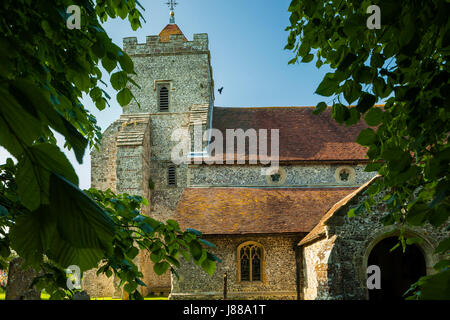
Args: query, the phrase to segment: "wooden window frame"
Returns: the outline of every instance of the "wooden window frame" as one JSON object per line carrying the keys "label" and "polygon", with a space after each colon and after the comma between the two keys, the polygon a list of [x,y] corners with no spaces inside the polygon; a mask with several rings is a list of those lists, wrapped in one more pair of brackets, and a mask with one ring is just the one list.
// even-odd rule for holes
{"label": "wooden window frame", "polygon": [[[255,284],[260,283],[265,284],[266,282],[265,271],[265,252],[264,248],[260,243],[253,241],[246,241],[238,246],[237,249],[237,282],[241,284]],[[258,247],[261,251],[261,266],[260,264],[261,272],[261,280],[241,280],[241,249],[247,246],[254,246]],[[252,264],[252,260],[250,259],[249,263],[250,267],[250,279],[252,279],[252,268],[253,268]]]}

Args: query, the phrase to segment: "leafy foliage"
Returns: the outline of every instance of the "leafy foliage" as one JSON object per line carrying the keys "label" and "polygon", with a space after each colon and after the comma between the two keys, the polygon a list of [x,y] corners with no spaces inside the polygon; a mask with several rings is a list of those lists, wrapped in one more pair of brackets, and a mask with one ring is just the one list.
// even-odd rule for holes
{"label": "leafy foliage", "polygon": [[140,214],[141,205],[148,205],[148,201],[142,197],[125,194],[116,195],[110,189],[104,192],[91,188],[87,192],[96,202],[100,204],[103,208],[114,221],[118,229],[115,235],[113,243],[114,250],[102,259],[101,265],[96,274],[102,273],[109,277],[114,275],[120,280],[119,287],[124,286],[124,290],[128,292],[132,298],[138,299],[142,298],[137,290],[138,286],[145,286],[142,273],[138,269],[135,260],[139,252],[148,252],[150,259],[154,264],[153,268],[156,274],[161,275],[169,270],[177,276],[176,270],[180,267],[180,258],[184,257],[187,262],[191,260],[209,274],[213,274],[216,268],[216,262],[221,262],[218,258],[207,251],[205,247],[215,247],[214,245],[200,238],[202,234],[198,231],[187,230],[182,232],[176,221],[170,219],[163,223],[144,215]]}
{"label": "leafy foliage", "polygon": [[[70,223],[71,217],[64,211],[55,214],[48,208],[31,212],[20,203],[14,176],[17,168],[10,158],[5,165],[0,166],[0,203],[2,203],[0,249],[0,265],[5,266],[8,258],[11,254],[10,242],[16,243],[15,249],[19,255],[38,270],[42,270],[42,275],[35,279],[34,284],[38,290],[44,290],[50,295],[50,299],[70,299],[77,290],[66,288],[67,276],[64,268],[77,262],[81,270],[85,270],[98,267],[97,274],[103,274],[109,277],[114,276],[120,279],[119,287],[127,291],[132,299],[143,299],[138,290],[139,286],[145,286],[143,275],[139,270],[137,263],[138,254],[148,251],[148,257],[154,264],[154,272],[160,276],[169,270],[176,275],[182,256],[187,262],[191,260],[209,274],[213,274],[219,259],[204,248],[216,246],[201,238],[201,234],[198,230],[189,229],[183,232],[176,221],[170,220],[163,223],[141,214],[141,206],[149,204],[145,198],[123,194],[116,195],[111,190],[101,191],[91,188],[86,193],[100,209],[104,211],[115,227],[110,250],[96,250],[83,246],[72,248],[67,242],[77,243],[79,241],[87,242],[97,240],[80,228],[81,223]],[[97,223],[94,215],[86,217],[86,224],[93,225]],[[87,216],[90,208],[80,208],[81,214]],[[69,239],[84,232],[82,239]],[[59,218],[68,225],[58,224]],[[62,188],[59,192],[71,192]],[[3,226],[10,227],[9,233]],[[57,191],[53,191],[58,196]]]}
{"label": "leafy foliage", "polygon": [[[133,62],[125,52],[112,42],[100,24],[110,17],[128,18],[134,30],[140,26],[142,16],[136,6],[140,6],[137,0],[111,0],[83,1],[56,0],[42,1],[20,0],[4,0],[0,5],[0,145],[18,160],[14,183],[12,192],[3,192],[0,210],[2,236],[6,226],[12,227],[9,236],[1,239],[3,249],[8,244],[31,265],[38,266],[43,262],[44,253],[61,266],[76,264],[85,269],[95,266],[105,253],[113,252],[112,242],[115,232],[114,222],[99,205],[78,188],[78,178],[69,161],[56,145],[55,131],[65,137],[66,146],[74,151],[77,160],[80,164],[88,144],[95,145],[101,137],[100,129],[96,124],[96,120],[80,102],[82,95],[89,95],[98,109],[103,110],[108,103],[107,95],[99,85],[103,82],[100,64],[110,73],[119,68],[112,76],[113,88],[119,91],[117,99],[122,106],[127,104],[133,96],[127,86],[134,71]],[[66,25],[68,7],[75,4],[81,8],[81,29],[70,30]],[[10,220],[5,218],[6,212],[11,211]]]}
{"label": "leafy foliage", "polygon": [[[390,212],[384,219],[384,224],[393,224],[421,226],[428,223],[437,228],[445,228],[450,212],[450,147],[448,143],[450,128],[450,89],[448,59],[450,52],[450,22],[448,18],[450,3],[444,0],[417,1],[375,0],[356,1],[292,0],[289,9],[291,13],[287,48],[297,55],[289,63],[295,63],[300,56],[302,62],[312,61],[315,54],[317,68],[327,63],[334,71],[326,74],[315,93],[327,97],[332,97],[332,116],[337,122],[348,125],[355,124],[362,117],[371,128],[363,130],[359,135],[357,142],[369,148],[367,155],[371,161],[365,171],[377,171],[382,176],[368,190],[369,200],[361,206],[368,208],[374,203],[374,196],[383,191],[388,193],[384,200]],[[448,297],[449,276],[447,263],[437,275],[420,279],[416,298]],[[370,15],[365,12],[370,5],[378,5],[381,10],[381,29],[367,29],[366,22]],[[440,246],[442,254],[448,253],[450,246],[447,238]],[[319,113],[326,109],[326,103],[322,102],[317,105],[315,113]],[[385,103],[383,109],[373,105],[383,99]],[[356,108],[349,105],[356,102]],[[354,209],[349,215],[356,214]],[[365,211],[358,208],[359,213]]]}

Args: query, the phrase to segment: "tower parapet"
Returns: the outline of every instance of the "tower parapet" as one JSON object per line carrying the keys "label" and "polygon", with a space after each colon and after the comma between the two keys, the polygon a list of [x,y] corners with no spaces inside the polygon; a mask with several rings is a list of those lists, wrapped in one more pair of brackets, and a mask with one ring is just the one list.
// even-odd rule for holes
{"label": "tower parapet", "polygon": [[137,43],[137,37],[129,37],[123,39],[123,50],[129,55],[152,54],[162,54],[167,53],[171,54],[178,53],[186,53],[193,52],[198,53],[209,50],[208,45],[209,45],[208,36],[206,33],[201,33],[193,35],[193,41],[187,41],[183,34],[169,34],[169,41],[164,41],[160,35],[147,36],[146,43]]}

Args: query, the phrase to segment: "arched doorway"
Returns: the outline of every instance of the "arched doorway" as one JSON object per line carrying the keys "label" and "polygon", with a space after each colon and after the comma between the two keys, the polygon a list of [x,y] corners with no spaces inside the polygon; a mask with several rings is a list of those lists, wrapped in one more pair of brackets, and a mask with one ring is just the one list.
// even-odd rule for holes
{"label": "arched doorway", "polygon": [[417,281],[422,276],[426,275],[426,265],[424,256],[418,246],[414,244],[406,246],[406,251],[403,253],[401,246],[390,252],[390,249],[394,247],[399,241],[397,237],[390,237],[382,240],[374,246],[370,254],[368,260],[368,266],[373,265],[379,266],[381,273],[381,289],[373,289],[369,290],[369,300],[404,300],[403,295],[413,283]]}

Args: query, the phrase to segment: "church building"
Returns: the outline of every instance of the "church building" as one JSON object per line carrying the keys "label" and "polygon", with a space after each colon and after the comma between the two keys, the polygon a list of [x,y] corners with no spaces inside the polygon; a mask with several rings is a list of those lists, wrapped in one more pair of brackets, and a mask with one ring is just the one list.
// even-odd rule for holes
{"label": "church building", "polygon": [[[171,22],[157,35],[148,36],[145,43],[138,43],[136,37],[124,38],[122,47],[133,60],[137,74],[134,79],[142,88],[130,87],[140,105],[133,101],[123,109],[123,114],[105,130],[99,149],[92,152],[92,187],[143,196],[149,200],[150,205],[144,208],[144,213],[160,221],[177,220],[183,229],[192,228],[201,231],[205,239],[217,246],[210,251],[221,259],[212,277],[191,261],[182,260],[178,278],[170,275],[156,276],[152,269],[153,265],[146,252],[139,255],[139,266],[145,276],[146,287],[142,294],[168,294],[170,299],[222,299],[226,275],[227,299],[362,299],[399,298],[404,290],[419,277],[433,272],[433,266],[440,258],[433,253],[439,241],[447,235],[430,227],[407,229],[405,233],[422,238],[423,242],[408,247],[406,255],[397,250],[390,254],[389,249],[396,243],[399,230],[396,226],[384,226],[381,219],[387,211],[380,202],[372,207],[372,212],[362,216],[347,218],[347,212],[365,199],[365,191],[377,178],[373,172],[366,172],[366,149],[355,142],[359,132],[367,127],[364,121],[349,127],[337,123],[331,117],[331,107],[319,115],[313,115],[314,107],[257,107],[235,108],[214,106],[215,86],[207,33],[194,34],[189,40],[176,24],[172,11]],[[184,131],[192,144],[196,126],[205,131],[214,128],[226,136],[229,129],[256,132],[258,141],[275,142],[270,130],[278,130],[279,164],[270,172],[266,161],[250,162],[251,148],[245,148],[244,162],[207,163],[212,140],[203,141],[201,151],[191,149],[186,162],[173,163],[172,152],[180,142],[171,139],[175,130]],[[82,284],[91,296],[117,296],[114,287],[116,280],[87,274]],[[371,290],[367,286],[367,268],[372,265],[380,266],[383,287]],[[237,149],[224,148],[219,157],[237,156]]]}

